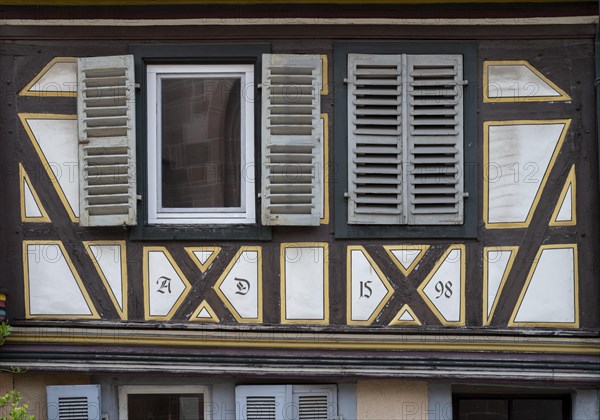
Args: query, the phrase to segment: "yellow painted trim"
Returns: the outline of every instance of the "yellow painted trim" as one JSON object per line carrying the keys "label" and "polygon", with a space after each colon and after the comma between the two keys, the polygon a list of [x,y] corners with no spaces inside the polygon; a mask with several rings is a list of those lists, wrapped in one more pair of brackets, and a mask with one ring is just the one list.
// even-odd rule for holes
{"label": "yellow painted trim", "polygon": [[[128,279],[127,268],[126,245],[126,241],[118,240],[98,240],[96,241],[83,241],[84,246],[106,289],[119,315],[122,320],[128,320]],[[91,249],[91,246],[102,246],[105,245],[118,245],[120,250],[121,272],[121,291],[123,302],[123,307],[121,308],[113,291],[102,269],[94,255]]]}
{"label": "yellow painted trim", "polygon": [[31,89],[56,63],[77,63],[77,58],[73,57],[54,57],[51,61],[47,63],[39,73],[20,91],[18,95],[23,96],[48,97],[77,97],[77,91],[69,92],[71,91],[32,91]]}
{"label": "yellow painted trim", "polygon": [[[205,273],[214,261],[220,252],[222,247],[214,246],[202,246],[200,247],[183,247],[192,260],[202,273]],[[212,253],[203,265],[194,253],[195,252],[207,252],[211,251]]]}
{"label": "yellow painted trim", "polygon": [[[570,170],[560,195],[556,206],[549,222],[549,226],[574,226],[577,224],[576,211],[576,176],[575,165],[573,164]],[[563,221],[557,221],[558,214],[567,194],[569,187],[571,187],[571,220]]]}
{"label": "yellow painted trim", "polygon": [[[484,122],[484,140],[483,151],[484,155],[483,188],[483,208],[484,226],[488,229],[504,229],[523,228],[528,227],[534,214],[552,169],[561,150],[570,126],[571,119],[556,119],[554,120],[521,120],[487,121]],[[548,125],[551,124],[564,124],[563,128],[545,172],[525,221],[523,222],[501,222],[489,223],[489,128],[493,126],[518,125]]]}
{"label": "yellow painted trim", "polygon": [[433,351],[470,352],[506,352],[574,354],[600,355],[600,347],[596,339],[588,342],[561,340],[540,341],[523,337],[519,340],[509,336],[504,340],[493,338],[479,338],[473,335],[462,338],[454,336],[449,338],[433,335],[429,340],[421,336],[403,336],[387,339],[370,340],[366,338],[355,337],[346,339],[342,336],[315,334],[304,336],[300,334],[284,334],[280,337],[267,332],[263,333],[264,338],[260,339],[261,334],[256,331],[238,331],[230,336],[225,332],[219,331],[214,335],[204,330],[200,336],[179,336],[172,334],[165,336],[150,330],[146,330],[134,333],[116,334],[113,329],[104,334],[100,331],[93,329],[93,334],[73,333],[75,331],[46,328],[41,330],[37,328],[31,333],[22,333],[23,328],[16,328],[6,341],[13,343],[50,343],[54,345],[62,343],[73,345],[80,344],[85,345],[96,344],[100,345],[145,346],[160,348],[168,346],[173,347],[220,348],[295,349],[343,350]]}
{"label": "yellow painted trim", "polygon": [[[347,325],[357,325],[366,326],[371,325],[391,298],[395,292],[389,281],[363,246],[357,245],[349,245],[347,248],[346,269],[347,267],[347,300],[346,305]],[[365,257],[387,290],[387,293],[375,309],[367,320],[352,320],[352,259],[351,252],[353,251],[360,251]]]}
{"label": "yellow painted trim", "polygon": [[[417,290],[419,294],[427,305],[438,319],[443,326],[465,326],[466,298],[466,294],[465,290],[466,284],[466,248],[464,244],[451,244],[448,248],[437,262],[432,270],[418,287]],[[424,291],[424,289],[453,250],[460,250],[461,265],[460,294],[460,316],[458,321],[447,321],[435,305],[429,298]]]}
{"label": "yellow painted trim", "polygon": [[328,59],[327,54],[321,54],[320,57],[321,57],[322,65],[322,88],[320,92],[321,95],[327,95],[329,94],[328,83]]}
{"label": "yellow painted trim", "polygon": [[[501,60],[497,61],[485,61],[483,65],[483,87],[484,91],[483,96],[483,100],[488,103],[493,102],[538,102],[561,101],[568,101],[572,99],[564,90],[560,88],[526,60]],[[509,97],[489,98],[489,66],[515,66],[520,65],[525,66],[557,92],[561,95],[557,96],[537,96],[515,97]]]}
{"label": "yellow painted trim", "polygon": [[[412,271],[419,263],[430,247],[430,245],[384,245],[383,247],[394,263],[406,278]],[[411,250],[418,250],[420,251],[418,255],[408,268],[406,268],[399,262],[393,252],[399,250],[408,251]]]}
{"label": "yellow painted trim", "polygon": [[[201,4],[218,4],[253,5],[262,4],[266,5],[285,4],[349,4],[354,5],[365,4],[365,2],[360,0],[261,0],[254,1],[248,0],[45,0],[3,0],[1,4],[8,5],[65,6],[104,6],[109,5],[113,6],[130,5],[178,5]],[[472,4],[481,2],[481,0],[374,0],[371,4],[409,4],[424,5],[447,4]],[[565,2],[565,0],[487,0],[488,3],[550,3]]]}
{"label": "yellow painted trim", "polygon": [[39,144],[39,143],[27,121],[29,119],[65,120],[77,120],[77,115],[53,114],[48,114],[42,113],[38,114],[34,113],[19,113],[19,118],[46,171],[65,209],[73,223],[78,223],[79,219],[75,214],[68,201],[64,192],[52,170],[50,165]]}
{"label": "yellow painted trim", "polygon": [[[280,316],[281,324],[304,324],[325,325],[329,324],[329,315],[330,311],[329,298],[329,244],[326,242],[297,242],[295,243],[282,243],[280,247]],[[313,319],[288,319],[286,315],[286,292],[285,251],[289,248],[323,248],[323,310],[324,318],[319,320]]]}
{"label": "yellow painted trim", "polygon": [[323,122],[323,167],[318,169],[322,171],[323,181],[323,217],[319,220],[321,225],[329,224],[330,219],[329,198],[329,168],[329,118],[327,113],[322,113],[321,118]]}
{"label": "yellow painted trim", "polygon": [[[193,322],[205,322],[216,323],[220,322],[220,320],[212,308],[205,299],[204,299],[195,311],[194,311],[189,320]],[[198,316],[202,310],[206,310],[212,318],[198,318]]]}
{"label": "yellow painted trim", "polygon": [[[535,327],[566,328],[579,328],[579,290],[578,267],[578,257],[577,244],[553,244],[551,245],[543,245],[539,248],[522,290],[508,323],[508,327]],[[543,251],[547,249],[566,249],[569,248],[573,249],[574,300],[574,322],[516,322],[515,320],[521,306],[541,257]]]}
{"label": "yellow painted trim", "polygon": [[[27,319],[101,319],[95,308],[82,280],[74,266],[62,242],[58,240],[24,240],[22,249],[23,255],[24,290],[25,312]],[[64,315],[44,314],[31,314],[30,305],[29,267],[28,260],[28,245],[58,245],[65,260],[76,282],[89,309],[91,314],[82,314],[78,315],[68,314]]]}
{"label": "yellow painted trim", "polygon": [[[408,304],[404,304],[392,321],[387,325],[392,326],[421,326],[422,324],[419,319],[413,311]],[[413,317],[413,321],[401,320],[400,318],[406,311]]]}
{"label": "yellow painted trim", "polygon": [[[21,222],[28,222],[51,223],[51,221],[36,191],[33,186],[29,177],[24,168],[22,163],[20,161],[19,166],[19,173],[20,195],[20,206]],[[25,183],[28,187],[41,214],[41,217],[26,217],[25,200]]]}
{"label": "yellow painted trim", "polygon": [[[241,246],[217,281],[212,287],[225,305],[239,323],[262,323],[263,317],[263,303],[262,280],[262,248],[259,246]],[[255,318],[242,318],[233,305],[220,289],[220,287],[225,280],[231,270],[244,252],[257,252],[257,317]]]}
{"label": "yellow painted trim", "polygon": [[[496,246],[492,247],[484,247],[483,253],[484,257],[483,274],[483,310],[482,315],[483,325],[486,326],[490,325],[491,321],[496,309],[499,299],[516,258],[519,248],[518,246]],[[496,251],[510,251],[511,253],[509,260],[502,276],[501,281],[491,308],[489,316],[488,315],[488,297],[489,277],[488,266],[489,260],[488,253]]]}
{"label": "yellow painted trim", "polygon": [[[149,246],[143,248],[143,281],[144,303],[144,312],[145,320],[170,320],[179,308],[191,290],[191,285],[165,246]],[[148,254],[151,252],[162,252],[178,275],[183,283],[185,287],[180,295],[166,316],[152,315],[150,313],[149,284],[149,261]]]}

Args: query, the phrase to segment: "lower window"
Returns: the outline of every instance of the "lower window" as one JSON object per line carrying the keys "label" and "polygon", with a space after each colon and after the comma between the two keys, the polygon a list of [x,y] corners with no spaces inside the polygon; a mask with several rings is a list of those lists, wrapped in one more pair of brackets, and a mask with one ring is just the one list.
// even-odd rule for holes
{"label": "lower window", "polygon": [[210,402],[208,388],[201,386],[138,386],[119,386],[119,419],[124,420],[207,420],[206,409]]}
{"label": "lower window", "polygon": [[453,419],[462,420],[571,420],[571,403],[569,395],[505,395],[478,395],[476,396],[455,396],[453,405],[454,411]]}

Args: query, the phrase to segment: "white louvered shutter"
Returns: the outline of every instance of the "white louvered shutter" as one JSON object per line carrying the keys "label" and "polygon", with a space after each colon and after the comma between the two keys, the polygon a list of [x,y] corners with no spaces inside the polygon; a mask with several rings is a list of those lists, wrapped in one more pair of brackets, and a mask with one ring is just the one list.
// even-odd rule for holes
{"label": "white louvered shutter", "polygon": [[408,95],[408,199],[409,205],[408,218],[410,224],[461,224],[463,220],[464,183],[463,178],[463,68],[461,55],[408,55],[407,59]]}
{"label": "white louvered shutter", "polygon": [[262,157],[262,224],[267,225],[318,225],[320,221],[320,212],[322,196],[322,184],[319,180],[323,175],[322,143],[320,120],[320,93],[322,82],[322,63],[319,55],[310,55],[264,54],[263,59],[262,84]]}
{"label": "white louvered shutter", "polygon": [[100,385],[76,385],[74,386],[50,386],[46,387],[47,397],[47,416],[48,420],[101,420]]}
{"label": "white louvered shutter", "polygon": [[283,420],[285,418],[285,411],[287,403],[291,397],[291,386],[281,385],[242,385],[236,387],[235,393],[236,401],[236,420]]}
{"label": "white louvered shutter", "polygon": [[85,226],[136,225],[135,132],[135,89],[133,56],[126,56],[78,58],[78,101],[80,197],[80,225]]}
{"label": "white louvered shutter", "polygon": [[293,388],[293,399],[294,419],[303,420],[329,420],[337,418],[337,387],[334,385],[295,385]]}
{"label": "white louvered shutter", "polygon": [[402,108],[402,64],[400,55],[361,55],[349,54],[348,59],[348,124],[349,210],[348,219],[350,224],[398,224],[403,222],[402,201]]}

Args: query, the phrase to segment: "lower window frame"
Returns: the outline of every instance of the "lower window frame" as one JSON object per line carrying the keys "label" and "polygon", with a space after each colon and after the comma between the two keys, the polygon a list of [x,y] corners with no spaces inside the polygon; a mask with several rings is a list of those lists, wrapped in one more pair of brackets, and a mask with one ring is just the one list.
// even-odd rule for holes
{"label": "lower window frame", "polygon": [[204,420],[212,420],[212,410],[207,409],[212,403],[210,387],[202,385],[120,385],[118,389],[119,420],[128,420],[128,396],[132,394],[203,394],[204,416]]}

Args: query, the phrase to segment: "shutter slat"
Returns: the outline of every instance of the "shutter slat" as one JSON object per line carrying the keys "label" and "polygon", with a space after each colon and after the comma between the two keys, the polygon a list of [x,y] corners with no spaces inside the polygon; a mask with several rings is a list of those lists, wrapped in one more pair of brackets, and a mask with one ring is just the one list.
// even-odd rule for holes
{"label": "shutter slat", "polygon": [[322,65],[320,55],[292,55],[264,54],[263,59],[263,87],[262,91],[263,107],[262,125],[263,141],[262,151],[263,161],[261,202],[262,206],[262,223],[266,225],[318,225],[320,221],[320,210],[322,191],[321,182],[317,182],[322,175],[321,135],[320,116],[320,85],[322,81]]}
{"label": "shutter slat", "polygon": [[133,56],[102,57],[82,58],[78,60],[78,102],[80,185],[80,226],[115,226],[136,224],[135,143],[135,116]]}
{"label": "shutter slat", "polygon": [[458,55],[407,55],[408,77],[408,160],[410,164],[408,168],[408,188],[409,224],[461,224],[463,216],[463,182],[461,174],[463,163],[463,102],[462,56]]}

